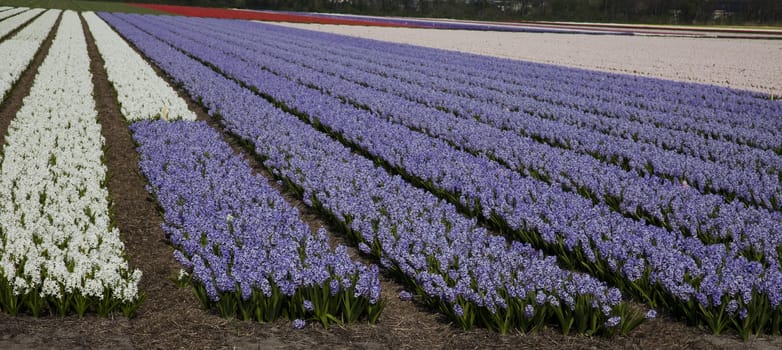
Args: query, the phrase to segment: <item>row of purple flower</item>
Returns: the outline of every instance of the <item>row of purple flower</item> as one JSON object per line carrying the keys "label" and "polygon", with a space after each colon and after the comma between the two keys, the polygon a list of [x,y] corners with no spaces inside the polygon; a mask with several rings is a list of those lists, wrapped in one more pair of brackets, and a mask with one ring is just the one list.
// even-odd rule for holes
{"label": "row of purple flower", "polygon": [[[619,100],[624,105],[675,113],[680,118],[668,118],[673,123],[690,119],[704,123],[716,122],[729,125],[774,130],[782,125],[782,121],[772,118],[778,115],[782,108],[779,104],[756,92],[741,91],[710,85],[674,82],[657,79],[628,77],[624,75],[577,69],[561,70],[545,64],[539,64],[431,49],[423,49],[419,47],[271,26],[264,29],[279,34],[292,33],[323,42],[327,42],[334,48],[349,48],[344,54],[357,54],[360,59],[373,60],[377,58],[388,57],[414,71],[426,73],[436,71],[448,72],[443,78],[472,85],[477,83],[483,88],[515,94],[535,93],[528,86],[544,87],[555,93],[551,98],[566,99],[572,96],[581,96],[590,99],[608,102]],[[671,110],[671,104],[675,104],[676,110]],[[778,145],[780,140],[773,140]],[[710,129],[706,129],[710,133],[714,132]]]}
{"label": "row of purple flower", "polygon": [[[271,73],[261,73],[271,80],[280,78],[268,75],[273,73],[374,111],[378,115],[444,140],[459,148],[495,159],[508,167],[579,192],[627,216],[641,218],[684,234],[701,236],[706,242],[730,240],[732,250],[746,253],[750,258],[777,260],[782,226],[782,214],[746,206],[738,201],[726,202],[718,195],[703,195],[690,188],[654,177],[643,176],[580,154],[541,144],[530,138],[489,126],[470,119],[455,118],[452,114],[421,106],[397,96],[372,89],[372,83],[367,81],[358,84],[339,79],[349,73],[324,74],[322,70],[338,69],[322,64],[318,58],[306,58],[288,47],[277,50],[269,49],[279,43],[260,41],[264,36],[254,35],[255,41],[242,40],[243,32],[228,25],[204,33],[202,23],[172,18],[172,22],[184,22],[166,27],[184,36],[194,35],[198,38],[210,36],[217,40],[251,49],[254,55],[249,60]],[[231,35],[217,33],[231,30]]]}
{"label": "row of purple flower", "polygon": [[[656,122],[663,126],[674,128],[697,128],[707,134],[722,135],[714,129],[725,130],[727,138],[734,138],[736,131],[723,126],[746,128],[753,133],[764,131],[772,134],[782,126],[782,121],[775,118],[782,110],[778,103],[756,93],[732,90],[715,86],[673,82],[646,78],[631,78],[621,75],[574,69],[563,71],[548,65],[536,64],[428,49],[422,50],[417,47],[310,32],[267,25],[266,30],[283,40],[287,37],[297,37],[306,42],[328,42],[329,52],[342,51],[342,55],[388,67],[407,69],[411,72],[434,76],[449,82],[437,87],[450,90],[457,86],[474,87],[491,90],[493,96],[533,97],[546,100],[556,104],[582,107],[586,104],[605,113],[615,114],[617,110],[624,111],[616,117],[627,118],[645,111],[661,111],[667,114],[651,114],[646,122]],[[780,146],[782,142],[772,137],[769,145]],[[488,93],[481,90],[477,96]],[[460,90],[467,93],[476,93],[472,91]],[[448,62],[444,66],[438,62]]]}
{"label": "row of purple flower", "polygon": [[322,227],[314,236],[298,214],[262,176],[253,174],[252,170],[220,137],[218,133],[202,122],[141,121],[130,125],[141,156],[139,166],[149,182],[148,190],[156,196],[164,215],[164,231],[177,250],[174,256],[191,272],[187,279],[195,282],[196,294],[205,307],[214,308],[222,315],[269,322],[284,314],[290,318],[314,318],[326,324],[333,322],[329,315],[340,321],[352,321],[365,317],[375,321],[382,310],[377,266],[368,267],[352,261],[343,245],[332,250]]}
{"label": "row of purple flower", "polygon": [[[345,65],[351,67],[345,72],[355,74],[359,70],[369,72],[386,77],[393,77],[411,84],[400,84],[395,81],[394,89],[404,89],[405,85],[411,86],[414,91],[423,91],[434,96],[448,96],[439,93],[445,92],[468,97],[513,109],[532,103],[530,99],[613,116],[621,121],[636,118],[646,123],[655,123],[673,129],[698,127],[703,128],[705,123],[728,123],[719,128],[749,127],[751,132],[775,133],[781,125],[775,119],[767,117],[780,112],[773,103],[769,105],[762,104],[754,109],[746,110],[747,98],[734,109],[722,105],[705,107],[697,103],[694,107],[689,100],[685,101],[677,94],[676,99],[656,102],[648,97],[625,89],[618,90],[602,81],[594,82],[587,79],[582,86],[570,81],[551,81],[558,76],[546,71],[528,77],[515,84],[498,81],[496,76],[487,76],[488,72],[460,72],[457,76],[445,66],[435,64],[429,56],[414,62],[406,62],[393,50],[362,49],[355,46],[353,41],[334,46],[333,40],[325,41],[313,34],[291,29],[270,26],[266,33],[260,33],[260,39],[267,41],[270,35],[274,40],[270,45],[279,48],[292,49],[308,56],[317,56],[336,61],[339,66],[329,67],[337,69]],[[254,30],[244,22],[235,22],[219,31],[230,30],[244,38]],[[698,129],[712,135],[714,128]],[[449,96],[447,105],[458,101]],[[718,116],[703,116],[705,110]],[[172,18],[172,22],[184,25],[188,24]],[[514,75],[525,76],[524,72],[515,71]],[[774,145],[779,146],[780,141],[773,137]],[[439,99],[425,99],[428,104]],[[732,129],[727,129],[730,136],[736,132]],[[753,98],[748,102],[761,102]],[[464,80],[464,76],[469,76],[469,80]],[[757,116],[758,111],[765,114]]]}
{"label": "row of purple flower", "polygon": [[512,328],[533,329],[552,322],[560,325],[566,333],[571,329],[583,333],[627,331],[641,319],[622,302],[620,292],[587,275],[560,270],[554,257],[547,256],[527,245],[490,235],[473,220],[460,215],[455,207],[389,173],[293,116],[284,112],[246,89],[135,27],[174,41],[176,36],[163,30],[148,17],[101,14],[104,18],[207,107],[212,115],[220,117],[227,129],[251,145],[258,156],[266,160],[262,163],[301,194],[305,201],[324,212],[356,240],[363,252],[377,256],[385,267],[395,272],[414,288],[417,296],[440,310],[465,328],[477,323],[504,332]]}
{"label": "row of purple flower", "polygon": [[[708,323],[716,332],[731,324],[743,333],[778,330],[780,319],[780,285],[774,281],[782,280],[776,259],[763,264],[751,261],[720,244],[705,245],[697,239],[685,237],[614,214],[603,204],[595,205],[577,195],[519,175],[492,161],[456,150],[446,143],[384,120],[322,92],[261,70],[251,43],[236,45],[200,32],[189,34],[156,18],[130,16],[128,20],[234,78],[257,89],[266,96],[294,111],[314,125],[321,126],[340,139],[460,205],[487,219],[495,219],[530,241],[536,242],[556,251],[573,266],[586,266],[591,272],[615,282],[625,290],[641,297],[653,306],[664,305],[697,321]],[[235,128],[247,128],[251,118]],[[246,134],[257,137],[258,129]],[[289,173],[288,178],[301,175]],[[256,150],[260,140],[255,138]]]}
{"label": "row of purple flower", "polygon": [[[782,160],[773,152],[736,144],[732,142],[696,137],[684,131],[677,130],[675,125],[664,128],[654,127],[661,124],[658,119],[672,115],[668,110],[660,111],[628,106],[619,102],[617,98],[601,96],[584,96],[580,98],[575,94],[553,89],[550,81],[530,79],[521,91],[519,86],[494,82],[482,77],[477,77],[471,81],[463,82],[449,80],[450,73],[435,65],[426,67],[426,72],[411,71],[406,63],[400,63],[387,53],[382,52],[371,57],[369,53],[355,52],[348,46],[335,46],[304,36],[299,32],[288,33],[266,32],[259,34],[250,26],[238,21],[232,25],[220,27],[217,31],[235,40],[244,40],[256,36],[254,42],[263,41],[268,49],[267,55],[286,51],[287,55],[278,57],[287,60],[294,59],[317,69],[353,82],[391,93],[422,104],[462,115],[469,118],[474,115],[505,113],[514,110],[523,110],[528,114],[552,118],[568,124],[653,144],[707,160],[718,158],[722,163],[775,173],[782,168]],[[171,22],[184,26],[201,24],[171,18]],[[775,134],[776,129],[752,131]],[[692,125],[703,126],[700,121],[693,120]],[[730,124],[730,130],[743,126]],[[554,105],[558,106],[557,113],[551,113]],[[648,118],[648,114],[656,115],[661,118]],[[475,87],[475,81],[485,82]],[[689,105],[683,105],[682,109],[691,109]],[[598,87],[589,86],[584,89],[593,89]],[[641,97],[635,97],[640,101],[646,101]],[[676,113],[678,118],[684,111]]]}
{"label": "row of purple flower", "polygon": [[[527,79],[516,85],[502,84],[484,77],[474,77],[471,81],[486,81],[477,88],[470,85],[453,93],[439,91],[453,89],[455,83],[444,80],[451,74],[429,59],[430,65],[426,67],[435,78],[405,75],[404,80],[412,79],[417,82],[428,82],[426,89],[417,84],[408,85],[406,97],[417,102],[428,101],[429,105],[469,119],[475,116],[485,122],[504,127],[507,119],[527,118],[534,123],[515,124],[515,129],[522,133],[527,132],[584,152],[601,153],[599,143],[619,145],[618,150],[630,147],[634,152],[612,150],[602,157],[619,156],[633,163],[636,171],[645,172],[647,163],[653,167],[657,173],[671,177],[688,178],[692,184],[706,190],[739,194],[741,198],[767,207],[779,208],[780,157],[774,151],[737,144],[730,140],[770,140],[770,148],[779,148],[782,144],[776,135],[782,126],[777,122],[782,111],[778,103],[747,96],[738,106],[761,104],[757,108],[732,112],[721,111],[722,106],[695,108],[678,101],[668,101],[664,104],[641,109],[631,103],[646,104],[649,99],[636,96],[628,100],[626,90],[598,96],[577,96],[584,91],[604,91],[606,86],[578,86],[556,89],[564,79],[555,77],[567,74],[548,74],[541,78]],[[350,47],[319,47],[308,42],[299,52],[288,45],[280,48],[294,57],[318,56],[321,68],[325,50],[340,50],[343,54],[331,52],[331,56],[341,57],[329,69],[342,76],[356,76],[358,71],[354,66],[342,68],[346,56],[355,54]],[[384,67],[369,81],[358,81],[374,88],[383,87],[382,81],[391,82],[385,87],[397,95],[406,88],[396,79],[388,79],[395,74]],[[730,186],[730,181],[719,181],[725,176],[734,176],[747,177],[746,186]],[[273,32],[274,41],[265,40],[268,46],[280,46],[285,33]],[[735,135],[729,140],[710,140],[709,135],[715,134],[724,129],[728,135]],[[360,54],[352,63],[373,60],[368,54]],[[666,121],[688,122],[684,130]],[[300,32],[287,33],[300,42],[304,41]],[[557,132],[537,135],[535,130],[553,130]],[[710,168],[710,172],[697,172],[692,169]],[[237,25],[234,32],[241,36],[241,25]],[[693,163],[690,167],[675,166],[677,162],[682,164]],[[522,89],[524,95],[507,93]],[[733,171],[720,175],[719,168]],[[402,70],[410,64],[396,63]],[[363,67],[379,66],[368,61]],[[547,123],[547,119],[554,119],[557,123]],[[691,118],[705,113],[707,117]],[[669,159],[673,161],[663,162],[655,159]],[[594,129],[591,133],[583,129]],[[576,144],[568,146],[568,141]]]}
{"label": "row of purple flower", "polygon": [[[442,88],[451,89],[454,84],[443,81],[444,73],[431,69],[436,78],[407,75],[400,80],[424,82],[427,86],[402,82],[384,67],[370,74],[361,71],[355,65],[364,59],[345,60],[352,50],[344,48],[345,54],[323,52],[339,48],[319,47],[312,39],[301,47],[297,43],[308,38],[296,32],[286,34],[294,37],[289,45],[283,43],[286,33],[276,32],[264,35],[253,32],[252,24],[236,22],[215,30],[234,42],[255,42],[258,52],[277,56],[277,60],[296,60],[304,65],[367,87],[371,91],[361,96],[371,101],[376,100],[377,90],[385,92],[391,99],[416,101],[400,107],[399,102],[374,101],[384,107],[391,105],[412,115],[453,114],[472,121],[474,117],[484,123],[534,138],[632,170],[640,175],[651,174],[676,182],[684,180],[702,192],[722,194],[730,200],[735,196],[742,200],[765,208],[778,209],[782,200],[782,158],[771,150],[754,148],[729,141],[704,138],[703,133],[712,133],[721,128],[734,133],[742,127],[722,124],[695,133],[665,128],[657,118],[640,118],[649,114],[681,120],[690,112],[673,113],[672,109],[687,110],[688,106],[669,103],[664,111],[652,111],[620,105],[611,101],[621,99],[623,95],[615,94],[613,98],[604,97],[596,102],[589,98],[577,98],[572,101],[560,101],[575,94],[548,90],[551,82],[528,81],[524,91],[538,93],[534,97],[505,96],[501,98],[480,98],[485,95],[504,95],[496,88],[473,88],[452,93],[442,92]],[[750,130],[747,139],[760,140],[766,136],[778,143],[777,126],[771,126],[767,129]],[[178,27],[194,26],[203,28],[213,21],[193,22],[170,19]],[[356,94],[346,81],[341,81],[342,87],[331,91]],[[283,62],[282,66],[294,73],[303,74],[296,68]],[[767,108],[765,121],[772,121],[779,118],[768,118],[775,110]],[[693,125],[703,126],[704,120],[690,120]],[[732,116],[737,119],[750,112],[736,112]],[[363,63],[360,68],[367,69],[377,64]],[[263,65],[275,64],[267,58]],[[514,87],[510,86],[505,91],[513,91]]]}

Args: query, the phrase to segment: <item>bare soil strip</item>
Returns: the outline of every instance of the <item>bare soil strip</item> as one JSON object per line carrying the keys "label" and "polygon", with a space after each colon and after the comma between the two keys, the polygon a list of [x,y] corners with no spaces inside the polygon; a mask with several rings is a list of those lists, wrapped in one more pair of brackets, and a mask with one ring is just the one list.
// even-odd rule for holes
{"label": "bare soil strip", "polygon": [[[43,61],[47,54],[51,45],[60,22],[62,16],[62,12],[58,17],[49,34],[26,69],[11,89],[5,99],[0,102],[0,150],[5,145],[4,141],[8,127],[22,105],[24,98],[28,95],[33,82],[37,73],[38,67]],[[24,24],[19,28],[10,33],[8,37],[15,34],[39,16],[35,16],[31,21]]]}

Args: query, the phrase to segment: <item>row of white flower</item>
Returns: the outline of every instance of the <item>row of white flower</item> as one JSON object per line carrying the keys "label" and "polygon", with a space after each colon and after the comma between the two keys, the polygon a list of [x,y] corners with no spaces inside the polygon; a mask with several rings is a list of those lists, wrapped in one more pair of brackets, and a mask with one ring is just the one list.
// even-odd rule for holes
{"label": "row of white flower", "polygon": [[105,22],[92,12],[83,12],[83,16],[87,23],[105,64],[109,80],[116,89],[122,114],[130,121],[154,118],[195,120],[195,114],[189,110],[187,105],[165,81],[157,75],[150,65],[139,55],[112,29]]}
{"label": "row of white flower", "polygon": [[3,64],[0,67],[0,101],[1,101],[31,62],[43,41],[49,34],[60,13],[60,10],[49,10],[9,39],[0,42],[0,51],[2,55]]}
{"label": "row of white flower", "polygon": [[7,11],[0,7],[0,11],[4,11],[0,13],[0,20],[2,20],[6,18],[8,18],[14,15],[22,12],[26,10],[28,10],[28,8],[24,7],[13,8],[7,7],[3,7],[8,10]]}
{"label": "row of white flower", "polygon": [[23,24],[42,12],[45,10],[39,9],[35,9],[31,9],[14,16],[1,21],[0,22],[0,38],[5,36],[22,25]]}
{"label": "row of white flower", "polygon": [[118,230],[110,224],[108,191],[105,185],[107,170],[102,161],[104,140],[97,119],[86,41],[78,14],[66,10],[47,56],[39,69],[29,95],[24,99],[22,107],[9,127],[0,172],[0,282],[22,298],[38,296],[48,300],[61,300],[73,296],[78,300],[88,299],[97,303],[114,300],[120,303],[134,303],[138,298],[138,284],[142,273],[137,270],[131,271],[124,257],[124,248]]}

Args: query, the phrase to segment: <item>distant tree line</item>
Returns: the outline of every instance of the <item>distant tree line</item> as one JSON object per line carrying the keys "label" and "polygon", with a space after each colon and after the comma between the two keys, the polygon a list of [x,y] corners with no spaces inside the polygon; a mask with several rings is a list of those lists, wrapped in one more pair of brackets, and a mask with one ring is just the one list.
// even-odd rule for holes
{"label": "distant tree line", "polygon": [[[551,20],[677,24],[755,24],[782,25],[782,0],[170,0],[162,2],[183,5],[297,11],[348,13],[356,14],[432,17],[489,20]],[[151,2],[160,3],[160,1],[141,0],[141,2]]]}

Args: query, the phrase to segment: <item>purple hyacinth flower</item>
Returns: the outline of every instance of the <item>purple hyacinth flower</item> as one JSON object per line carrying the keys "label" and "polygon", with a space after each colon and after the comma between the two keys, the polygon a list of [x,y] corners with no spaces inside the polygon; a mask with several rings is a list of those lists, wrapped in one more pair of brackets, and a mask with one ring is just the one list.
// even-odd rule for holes
{"label": "purple hyacinth flower", "polygon": [[305,321],[301,319],[295,319],[292,324],[293,328],[296,329],[303,329],[306,325],[306,321]]}
{"label": "purple hyacinth flower", "polygon": [[656,310],[652,309],[651,309],[646,313],[645,317],[648,321],[649,320],[653,319],[657,317],[657,313]]}
{"label": "purple hyacinth flower", "polygon": [[533,305],[527,304],[529,305],[526,305],[524,313],[524,317],[527,319],[529,319],[533,317],[535,310]]}
{"label": "purple hyacinth flower", "polygon": [[399,297],[400,299],[405,301],[409,301],[413,299],[413,295],[409,292],[404,290],[399,293]]}
{"label": "purple hyacinth flower", "polygon": [[464,311],[461,305],[457,304],[454,304],[453,309],[454,313],[457,317],[461,317],[464,315]]}
{"label": "purple hyacinth flower", "polygon": [[608,328],[613,328],[619,325],[621,321],[621,317],[616,316],[610,318],[605,322],[605,326]]}

